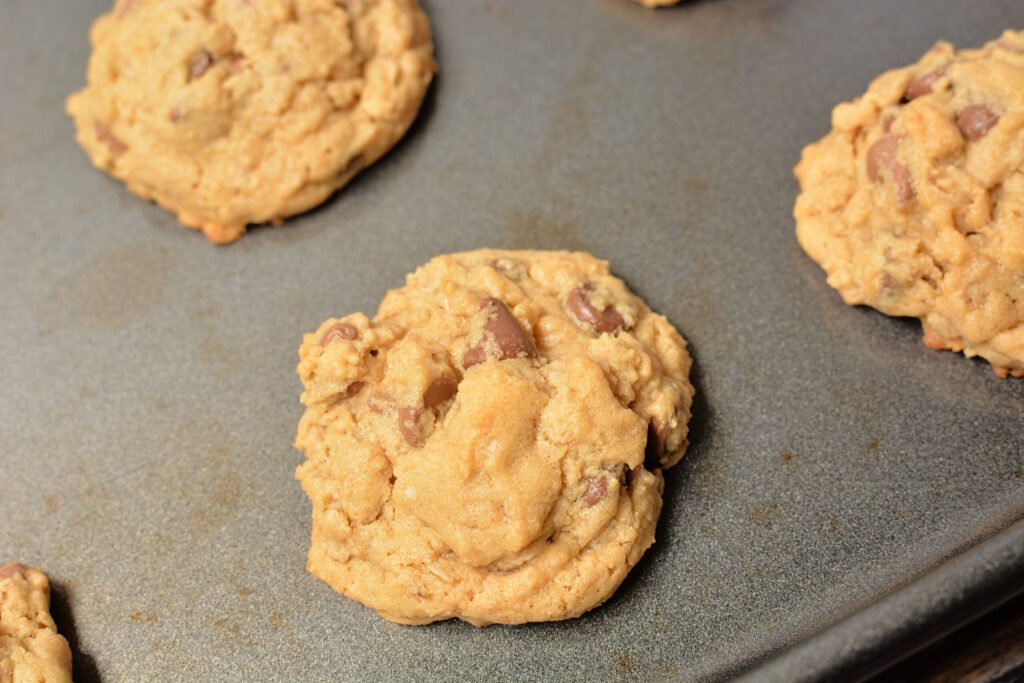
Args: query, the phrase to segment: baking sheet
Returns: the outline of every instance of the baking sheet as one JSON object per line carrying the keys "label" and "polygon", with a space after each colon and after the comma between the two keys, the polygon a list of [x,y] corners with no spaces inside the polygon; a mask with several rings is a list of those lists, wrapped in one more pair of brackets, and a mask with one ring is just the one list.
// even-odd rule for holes
{"label": "baking sheet", "polygon": [[[107,1],[19,0],[0,4],[0,515],[0,557],[43,566],[53,579],[56,620],[73,645],[76,680],[275,680],[716,679],[737,674],[791,647],[1024,517],[1024,380],[997,380],[987,364],[923,348],[917,324],[845,306],[796,243],[790,214],[797,187],[791,173],[803,145],[827,133],[831,106],[862,93],[873,75],[915,61],[937,38],[973,47],[1024,21],[1014,2],[761,0],[688,2],[673,10],[648,11],[623,0],[435,0],[423,3],[433,21],[441,72],[409,137],[326,205],[279,228],[257,228],[230,247],[216,247],[90,166],[63,111],[63,98],[84,83],[88,25]],[[692,448],[669,476],[657,543],[607,605],[571,622],[479,629],[456,621],[413,628],[389,624],[304,572],[311,506],[292,474],[302,455],[290,447],[301,408],[295,367],[300,336],[330,315],[374,311],[385,291],[434,254],[480,247],[583,249],[611,260],[613,270],[688,337],[696,364]],[[977,587],[988,579],[970,572],[960,586]],[[895,628],[879,617],[864,630]]]}

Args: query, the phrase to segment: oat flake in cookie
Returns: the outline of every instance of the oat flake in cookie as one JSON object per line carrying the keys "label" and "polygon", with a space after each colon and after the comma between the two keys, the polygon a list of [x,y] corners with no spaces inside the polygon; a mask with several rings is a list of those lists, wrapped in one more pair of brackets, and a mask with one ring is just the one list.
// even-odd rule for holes
{"label": "oat flake in cookie", "polygon": [[120,0],[92,26],[87,88],[71,96],[66,107],[76,123],[78,140],[96,166],[124,181],[132,191],[174,212],[184,225],[201,229],[213,242],[229,242],[241,236],[249,223],[275,222],[319,204],[397,142],[414,119],[435,69],[428,19],[412,0]]}
{"label": "oat flake in cookie", "polygon": [[303,339],[298,370],[305,388],[296,445],[308,458],[296,473],[313,504],[312,541],[307,568],[335,589],[375,609],[392,621],[416,625],[456,617],[478,625],[563,619],[577,616],[607,600],[652,542],[662,503],[663,471],[684,455],[693,389],[687,379],[691,362],[681,335],[609,273],[607,263],[584,253],[481,250],[438,257],[408,276],[405,287],[387,293],[373,321],[358,313],[327,321]]}
{"label": "oat flake in cookie", "polygon": [[0,681],[18,683],[62,683],[71,681],[71,653],[67,641],[58,634],[49,612],[50,600],[48,579],[41,570],[15,563],[0,564]]}
{"label": "oat flake in cookie", "polygon": [[987,359],[999,375],[1024,375],[1024,34],[1009,31],[980,49],[955,51],[949,43],[938,42],[917,64],[880,75],[859,100],[838,105],[832,113],[833,132],[805,149],[795,172],[803,190],[794,207],[798,238],[805,251],[827,271],[828,281],[849,304],[867,304],[889,315],[918,317],[922,323],[925,344],[933,348],[946,348]]}

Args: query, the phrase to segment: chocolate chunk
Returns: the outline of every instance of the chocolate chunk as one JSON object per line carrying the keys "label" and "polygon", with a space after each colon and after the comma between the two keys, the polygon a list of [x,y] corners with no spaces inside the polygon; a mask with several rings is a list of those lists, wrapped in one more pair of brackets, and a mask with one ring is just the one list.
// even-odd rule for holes
{"label": "chocolate chunk", "polygon": [[354,381],[345,390],[338,395],[338,399],[346,399],[356,395],[366,384],[366,382],[360,381]]}
{"label": "chocolate chunk", "polygon": [[398,410],[398,422],[399,430],[406,442],[413,448],[419,448],[424,445],[424,441],[419,429],[418,423],[421,412],[418,408],[406,407]]}
{"label": "chocolate chunk", "polygon": [[349,340],[355,340],[358,336],[358,329],[349,323],[343,322],[337,322],[328,328],[323,335],[320,342],[321,346],[326,346],[332,342],[340,339]]}
{"label": "chocolate chunk", "polygon": [[896,161],[897,152],[904,136],[899,134],[893,134],[881,138],[870,147],[866,156],[866,168],[869,179],[876,183],[884,183],[883,170],[889,170],[898,186],[898,199],[905,202],[913,197],[913,189],[911,185],[911,177],[909,169]]}
{"label": "chocolate chunk", "polygon": [[191,60],[188,66],[189,70],[189,81],[195,80],[201,77],[213,63],[213,57],[211,53],[205,50],[200,50]]}
{"label": "chocolate chunk", "polygon": [[424,406],[427,408],[434,408],[453,397],[457,393],[458,385],[455,380],[446,377],[442,377],[433,381],[424,392],[423,397]]}
{"label": "chocolate chunk", "polygon": [[660,425],[656,419],[652,419],[649,424],[647,440],[645,450],[645,455],[644,466],[649,470],[658,469],[662,467],[661,458],[667,454],[667,441],[669,433],[668,425]]}
{"label": "chocolate chunk", "polygon": [[[504,302],[497,298],[490,297],[480,300],[480,310],[489,309],[490,313],[484,329],[492,335],[498,352],[496,359],[501,360],[522,357],[533,358],[537,356],[537,350],[532,336],[523,329]],[[467,368],[486,360],[486,352],[482,344],[467,349],[463,358],[463,368]]]}
{"label": "chocolate chunk", "polygon": [[606,496],[608,489],[608,482],[607,477],[587,477],[588,485],[586,491],[583,497],[584,502],[588,508],[597,504]]}
{"label": "chocolate chunk", "polygon": [[905,95],[905,99],[909,101],[932,92],[932,87],[937,80],[946,74],[949,65],[948,63],[935,69],[927,74],[912,81],[907,87]]}
{"label": "chocolate chunk", "polygon": [[24,578],[28,577],[27,567],[18,563],[6,563],[1,565],[0,566],[0,578],[8,578],[14,576],[15,574],[19,574]]}
{"label": "chocolate chunk", "polygon": [[592,291],[593,285],[589,283],[585,284],[572,290],[567,299],[567,306],[579,321],[591,324],[600,333],[613,332],[625,327],[625,321],[622,315],[612,306],[608,306],[599,311],[590,301],[587,292]]}
{"label": "chocolate chunk", "polygon": [[646,470],[643,464],[641,464],[636,467],[628,470],[628,479],[629,485],[633,485],[636,481]]}
{"label": "chocolate chunk", "polygon": [[979,140],[994,126],[998,123],[1000,117],[987,106],[983,104],[973,104],[964,108],[957,116],[957,123],[965,139],[972,142]]}

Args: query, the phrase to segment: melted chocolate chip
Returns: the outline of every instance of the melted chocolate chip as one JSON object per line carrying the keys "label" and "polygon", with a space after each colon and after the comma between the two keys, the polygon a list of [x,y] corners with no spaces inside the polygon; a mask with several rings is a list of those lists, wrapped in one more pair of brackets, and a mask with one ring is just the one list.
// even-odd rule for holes
{"label": "melted chocolate chip", "polygon": [[378,414],[382,414],[387,410],[389,403],[388,399],[383,395],[376,393],[372,393],[367,400],[367,405],[371,411]]}
{"label": "melted chocolate chip", "polygon": [[26,567],[18,563],[7,563],[0,565],[0,578],[8,578],[14,576],[15,574],[19,574],[24,578],[28,578],[28,572]]}
{"label": "melted chocolate chip", "polygon": [[[489,297],[480,301],[480,311],[489,309],[490,315],[483,328],[492,335],[498,352],[497,360],[523,357],[532,358],[537,357],[537,350],[532,336],[523,329],[504,302],[497,298]],[[486,360],[486,352],[481,344],[467,349],[463,358],[463,368],[467,368]]]}
{"label": "melted chocolate chip", "polygon": [[607,477],[587,477],[588,485],[583,497],[584,502],[588,508],[597,504],[606,496],[608,489],[608,482]]}
{"label": "melted chocolate chip", "polygon": [[912,81],[907,87],[905,96],[905,100],[909,101],[921,96],[931,94],[934,83],[945,74],[948,69],[949,63],[935,69],[927,74]]}
{"label": "melted chocolate chip", "polygon": [[433,381],[424,392],[423,397],[423,403],[426,408],[434,408],[455,396],[459,387],[455,380],[446,377],[442,377]]}
{"label": "melted chocolate chip", "polygon": [[119,156],[128,150],[127,145],[112,134],[108,128],[96,121],[94,125],[97,138],[100,142],[106,145],[114,156]]}
{"label": "melted chocolate chip", "polygon": [[973,104],[964,108],[957,116],[957,123],[965,139],[972,142],[979,140],[994,126],[998,123],[1000,117],[987,106],[983,104]]}
{"label": "melted chocolate chip", "polygon": [[320,342],[321,346],[326,346],[332,342],[338,340],[355,340],[358,336],[358,329],[349,323],[343,322],[337,322],[328,328],[323,335]]}
{"label": "melted chocolate chip", "polygon": [[347,399],[358,394],[366,384],[366,382],[360,381],[354,381],[345,390],[338,395],[338,399]]}
{"label": "melted chocolate chip", "polygon": [[898,196],[901,201],[907,201],[913,197],[913,189],[911,185],[911,177],[909,169],[895,160],[903,135],[893,134],[881,138],[870,147],[866,156],[866,168],[869,179],[873,182],[880,184],[884,182],[883,170],[889,170],[898,186]]}
{"label": "melted chocolate chip", "polygon": [[189,72],[189,81],[195,80],[201,77],[209,68],[213,63],[213,57],[211,53],[205,50],[201,50],[191,59],[188,66]]}
{"label": "melted chocolate chip", "polygon": [[622,329],[625,325],[625,321],[622,315],[612,306],[608,306],[599,311],[590,301],[586,293],[594,288],[591,284],[587,283],[572,290],[567,298],[567,306],[576,318],[585,323],[591,324],[599,333],[612,332]]}
{"label": "melted chocolate chip", "polygon": [[421,412],[418,408],[406,407],[398,410],[398,424],[399,430],[406,442],[413,448],[421,448],[424,444],[423,438],[419,428],[418,423]]}

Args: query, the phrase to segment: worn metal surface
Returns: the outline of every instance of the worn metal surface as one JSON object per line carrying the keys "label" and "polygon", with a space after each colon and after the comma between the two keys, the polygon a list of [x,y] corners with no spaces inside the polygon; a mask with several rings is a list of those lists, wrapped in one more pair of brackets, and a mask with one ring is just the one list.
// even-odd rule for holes
{"label": "worn metal surface", "polygon": [[[913,61],[939,38],[975,46],[1024,20],[1016,2],[759,0],[691,2],[655,13],[623,0],[433,0],[425,5],[434,22],[441,72],[408,139],[326,205],[279,228],[257,228],[234,246],[216,247],[90,166],[63,111],[63,99],[84,82],[88,26],[107,1],[4,0],[0,13],[0,557],[43,566],[53,578],[57,621],[73,642],[78,680],[324,680],[553,678],[635,680],[721,678],[758,664],[1024,516],[1024,380],[998,380],[984,363],[924,348],[916,324],[845,306],[795,242],[790,212],[797,187],[791,173],[802,146],[827,132],[831,106],[861,93],[874,74]],[[386,290],[434,254],[483,246],[584,249],[611,260],[614,271],[678,326],[692,344],[698,393],[690,453],[670,475],[657,544],[608,604],[573,622],[479,629],[457,622],[414,628],[389,624],[304,572],[310,505],[292,475],[301,455],[290,447],[300,410],[295,351],[301,335],[329,316],[374,309]],[[866,629],[893,629],[947,616],[938,611],[901,619],[890,610]],[[978,570],[933,585],[960,595],[989,580]]]}

